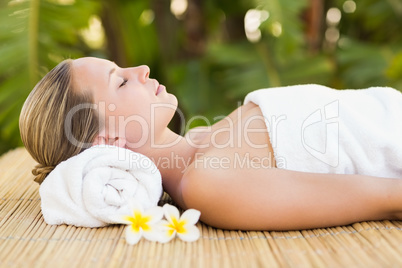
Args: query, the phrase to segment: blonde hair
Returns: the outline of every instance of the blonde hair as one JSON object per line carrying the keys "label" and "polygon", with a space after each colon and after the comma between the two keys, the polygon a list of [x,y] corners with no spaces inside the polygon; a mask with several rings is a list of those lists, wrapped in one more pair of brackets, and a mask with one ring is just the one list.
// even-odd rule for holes
{"label": "blonde hair", "polygon": [[[32,171],[35,176],[35,181],[41,184],[46,177],[54,168],[59,163],[79,153],[87,148],[95,138],[99,131],[99,122],[97,112],[88,104],[92,104],[92,97],[87,90],[79,90],[73,87],[72,68],[72,60],[67,59],[59,64],[41,79],[34,88],[26,100],[21,111],[19,122],[19,126],[22,140],[27,150],[38,163]],[[70,111],[74,111],[72,118]],[[69,118],[69,122],[65,121]]]}

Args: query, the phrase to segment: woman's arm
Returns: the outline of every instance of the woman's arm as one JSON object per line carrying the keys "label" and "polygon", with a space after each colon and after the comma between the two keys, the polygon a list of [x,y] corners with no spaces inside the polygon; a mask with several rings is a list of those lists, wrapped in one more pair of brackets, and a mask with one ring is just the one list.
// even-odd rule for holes
{"label": "woman's arm", "polygon": [[217,228],[251,230],[280,230],[303,229],[349,224],[354,222],[370,220],[393,219],[401,217],[402,207],[402,180],[380,178],[358,175],[317,174],[291,171],[273,168],[269,169],[258,168],[254,169],[241,169],[223,170],[193,169],[184,176],[181,183],[183,200],[187,208],[195,208],[201,210],[201,220]]}

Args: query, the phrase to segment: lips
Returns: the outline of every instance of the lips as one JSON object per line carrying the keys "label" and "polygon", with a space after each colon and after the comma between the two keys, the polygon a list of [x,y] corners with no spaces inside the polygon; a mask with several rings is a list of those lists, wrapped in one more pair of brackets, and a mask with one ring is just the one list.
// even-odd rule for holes
{"label": "lips", "polygon": [[157,95],[161,92],[166,89],[164,85],[161,85],[159,84],[156,91],[156,95]]}

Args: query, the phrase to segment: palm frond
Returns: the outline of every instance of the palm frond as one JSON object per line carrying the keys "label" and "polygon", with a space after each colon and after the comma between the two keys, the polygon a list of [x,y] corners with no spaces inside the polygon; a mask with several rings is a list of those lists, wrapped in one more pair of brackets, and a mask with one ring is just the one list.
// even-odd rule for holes
{"label": "palm frond", "polygon": [[3,61],[0,61],[0,139],[2,144],[0,153],[21,144],[18,126],[18,119],[20,110],[25,99],[33,87],[40,78],[40,70],[49,70],[57,64],[59,59],[76,56],[83,55],[83,43],[79,41],[79,35],[77,29],[87,27],[89,17],[99,5],[94,1],[76,1],[70,5],[62,5],[52,1],[30,0],[32,1],[8,1],[6,6],[0,10],[0,57]]}

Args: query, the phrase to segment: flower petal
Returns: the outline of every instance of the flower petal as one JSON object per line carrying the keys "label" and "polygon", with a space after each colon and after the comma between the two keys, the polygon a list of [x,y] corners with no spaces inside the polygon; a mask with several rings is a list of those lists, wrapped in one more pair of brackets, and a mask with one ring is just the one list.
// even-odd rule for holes
{"label": "flower petal", "polygon": [[168,222],[173,223],[173,219],[179,220],[180,215],[179,211],[176,207],[169,204],[165,204],[163,207],[164,214]]}
{"label": "flower petal", "polygon": [[155,223],[159,221],[163,218],[164,213],[162,207],[156,206],[155,207],[151,207],[151,208],[144,212],[144,216],[149,216],[152,218],[149,221],[150,224]]}
{"label": "flower petal", "polygon": [[159,241],[164,238],[162,237],[164,236],[163,233],[162,229],[158,226],[159,224],[160,223],[156,223],[158,224],[150,225],[150,227],[146,232],[144,229],[142,234],[147,240],[154,241]]}
{"label": "flower petal", "polygon": [[174,238],[176,234],[176,232],[173,228],[169,227],[172,225],[167,221],[165,220],[161,220],[157,225],[158,230],[160,235],[158,241],[162,243],[164,243],[168,242]]}
{"label": "flower petal", "polygon": [[108,220],[111,222],[109,223],[118,224],[129,224],[133,223],[127,218],[131,216],[125,215],[112,215],[114,216],[110,216]]}
{"label": "flower petal", "polygon": [[201,213],[201,212],[195,209],[188,209],[181,215],[180,220],[183,220],[187,223],[185,224],[189,224],[193,225],[197,223],[200,217]]}
{"label": "flower petal", "polygon": [[185,233],[179,233],[177,234],[180,239],[187,242],[192,242],[198,240],[200,236],[200,232],[198,228],[194,225],[187,225],[186,227],[185,225],[186,231]]}
{"label": "flower petal", "polygon": [[126,239],[127,243],[132,245],[137,244],[140,239],[142,235],[142,231],[141,227],[137,233],[130,225],[126,227],[125,231]]}

